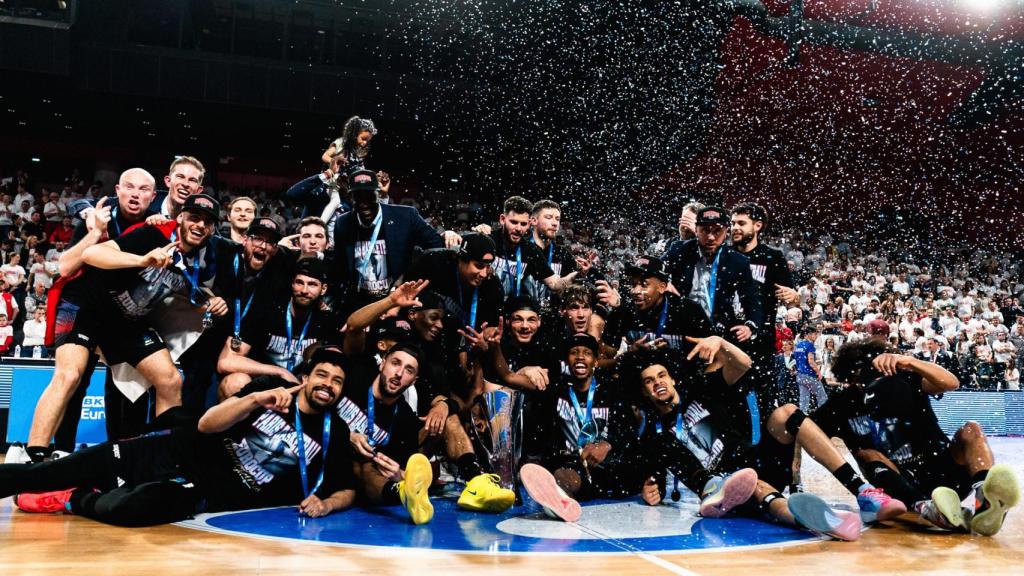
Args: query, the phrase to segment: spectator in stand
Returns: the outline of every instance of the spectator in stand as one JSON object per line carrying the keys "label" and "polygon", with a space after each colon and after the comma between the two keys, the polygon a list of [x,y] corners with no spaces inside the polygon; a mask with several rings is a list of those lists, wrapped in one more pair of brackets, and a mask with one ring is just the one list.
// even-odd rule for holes
{"label": "spectator in stand", "polygon": [[3,274],[4,280],[10,288],[12,292],[17,292],[25,283],[27,274],[24,268],[20,265],[21,257],[21,253],[12,254],[8,263],[0,267],[0,274]]}
{"label": "spectator in stand", "polygon": [[45,306],[35,308],[32,318],[24,323],[23,328],[23,339],[22,343],[23,355],[34,355],[32,349],[37,346],[41,348],[40,353],[42,357],[49,357],[45,347],[46,319],[46,311]]}
{"label": "spectator in stand", "polygon": [[44,230],[47,236],[48,236],[61,225],[66,213],[65,203],[61,202],[58,192],[51,192],[46,199],[47,201],[43,209],[43,215],[45,219]]}
{"label": "spectator in stand", "polygon": [[46,309],[47,299],[47,288],[42,282],[37,282],[34,287],[33,292],[27,295],[24,300],[26,314],[32,315],[37,308]]}
{"label": "spectator in stand", "polygon": [[71,241],[74,231],[73,219],[69,216],[64,216],[61,221],[61,224],[50,232],[49,236],[49,240],[51,244],[61,243],[65,245]]}
{"label": "spectator in stand", "polygon": [[14,343],[14,330],[10,323],[6,314],[0,313],[0,356],[9,356],[13,353]]}
{"label": "spectator in stand", "polygon": [[[817,325],[809,324],[804,330],[799,341],[794,347],[794,356],[796,360],[796,376],[799,389],[799,405],[801,410],[809,413],[826,402],[827,395],[822,383],[822,373],[816,359],[816,350],[814,342],[821,333]],[[815,400],[813,408],[811,406],[811,397]]]}

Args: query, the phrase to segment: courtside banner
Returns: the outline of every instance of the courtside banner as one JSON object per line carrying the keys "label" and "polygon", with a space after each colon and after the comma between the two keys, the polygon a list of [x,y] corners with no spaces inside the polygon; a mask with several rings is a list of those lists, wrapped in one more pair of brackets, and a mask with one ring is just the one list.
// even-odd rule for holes
{"label": "courtside banner", "polygon": [[[51,380],[53,372],[53,361],[10,360],[6,359],[0,367],[0,381],[10,383],[10,408],[6,433],[7,443],[27,441],[36,404],[42,393]],[[75,444],[97,444],[106,440],[104,397],[104,382],[106,375],[106,368],[99,364],[94,372],[88,386],[81,410],[81,416]]]}

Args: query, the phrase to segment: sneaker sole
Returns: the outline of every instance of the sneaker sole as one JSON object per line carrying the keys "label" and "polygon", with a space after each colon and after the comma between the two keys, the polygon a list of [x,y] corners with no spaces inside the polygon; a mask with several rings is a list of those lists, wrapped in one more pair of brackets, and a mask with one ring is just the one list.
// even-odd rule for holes
{"label": "sneaker sole", "polygon": [[989,504],[989,508],[974,515],[971,524],[971,530],[978,534],[986,536],[993,536],[1001,529],[1005,516],[1009,509],[1017,505],[1020,498],[1020,491],[1017,479],[1011,468],[1005,465],[997,465],[990,470],[982,487],[982,491],[986,500]]}
{"label": "sneaker sole", "polygon": [[534,464],[525,464],[520,471],[520,478],[523,485],[532,499],[566,522],[578,522],[582,512],[581,507],[577,501],[564,495],[560,490],[552,474],[541,466]]}
{"label": "sneaker sole", "polygon": [[826,502],[816,495],[804,492],[791,496],[787,502],[788,509],[800,525],[812,533],[823,535],[846,541],[855,541],[859,539],[861,526],[858,515],[852,512],[846,517],[839,517]]}
{"label": "sneaker sole", "polygon": [[958,527],[967,532],[968,528],[963,512],[960,496],[953,490],[947,487],[939,487],[932,491],[931,497],[935,506],[938,511],[952,527]]}
{"label": "sneaker sole", "polygon": [[757,475],[755,471],[748,468],[736,472],[727,478],[718,492],[701,501],[699,513],[704,518],[718,518],[724,515],[737,506],[741,505],[751,498],[757,485]]}
{"label": "sneaker sole", "polygon": [[404,504],[414,524],[419,525],[429,522],[433,518],[434,510],[429,498],[428,491],[433,479],[432,467],[426,457],[421,454],[415,454],[409,458],[406,466],[404,482],[405,500]]}

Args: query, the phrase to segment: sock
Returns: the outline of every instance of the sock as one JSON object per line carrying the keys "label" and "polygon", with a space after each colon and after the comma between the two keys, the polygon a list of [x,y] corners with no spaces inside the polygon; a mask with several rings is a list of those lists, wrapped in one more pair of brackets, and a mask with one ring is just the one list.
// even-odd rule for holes
{"label": "sock", "polygon": [[33,463],[38,463],[42,462],[52,455],[52,448],[48,446],[44,447],[36,446],[26,446],[25,451]]}
{"label": "sock", "polygon": [[400,504],[401,500],[398,488],[398,484],[393,481],[387,481],[382,488],[381,500],[384,505],[391,505]]}
{"label": "sock", "polygon": [[865,474],[870,478],[872,484],[881,488],[890,496],[908,505],[929,500],[927,496],[911,484],[900,474],[881,462],[872,462],[864,467]]}
{"label": "sock", "polygon": [[988,470],[980,470],[972,476],[972,486],[976,489],[981,487],[987,477]]}
{"label": "sock", "polygon": [[854,495],[858,495],[864,485],[868,484],[864,479],[860,477],[849,463],[844,464],[832,472],[833,476]]}
{"label": "sock", "polygon": [[470,452],[459,457],[455,463],[459,473],[463,480],[468,481],[477,476],[483,473],[480,465],[478,462],[474,453]]}

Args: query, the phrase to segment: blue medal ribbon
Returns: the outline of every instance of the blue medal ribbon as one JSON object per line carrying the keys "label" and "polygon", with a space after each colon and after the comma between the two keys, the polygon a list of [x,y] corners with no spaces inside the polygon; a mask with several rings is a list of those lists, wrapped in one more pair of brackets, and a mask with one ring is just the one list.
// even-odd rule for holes
{"label": "blue medal ribbon", "polygon": [[360,278],[364,277],[370,263],[380,231],[382,223],[383,210],[378,205],[378,211],[377,215],[372,223],[374,227],[372,232],[364,259],[360,264],[359,271]]}
{"label": "blue medal ribbon", "polygon": [[[475,329],[476,329],[476,321],[478,305],[478,286],[474,286],[468,320],[468,325]],[[459,278],[457,270],[455,283],[459,294],[459,304],[464,308],[464,296],[460,278]],[[466,321],[465,315],[462,321]]]}
{"label": "blue medal ribbon", "polygon": [[240,255],[235,253],[233,265],[235,277],[240,280],[241,288],[239,296],[235,298],[234,307],[234,335],[237,339],[240,335],[240,330],[241,322],[247,314],[253,301],[255,294],[255,288],[250,296],[243,310],[241,306],[241,295],[244,288],[244,281],[241,281],[240,270]]}
{"label": "blue medal ribbon", "polygon": [[314,311],[310,309],[304,326],[297,340],[293,342],[293,336],[292,305],[286,306],[286,315],[285,319],[287,336],[285,354],[286,352],[286,367],[288,371],[292,371],[296,363],[296,356],[298,355],[299,349],[306,336]]}
{"label": "blue medal ribbon", "polygon": [[[371,447],[376,448],[378,443],[374,437],[376,425],[375,424],[375,399],[373,393],[373,386],[371,385],[368,390],[367,409],[368,424],[367,425],[367,440]],[[390,425],[387,432],[387,436],[384,442],[378,444],[382,446],[386,446],[390,441],[395,422],[397,416],[398,402],[395,402]]]}
{"label": "blue medal ribbon", "polygon": [[514,295],[518,297],[520,293],[520,289],[522,278],[522,264],[521,251],[522,247],[521,244],[516,247],[516,268],[514,288]]}
{"label": "blue medal ribbon", "polygon": [[580,424],[580,435],[577,441],[581,447],[594,440],[597,434],[596,427],[593,433],[586,432],[586,429],[589,424],[593,424],[592,415],[594,395],[598,386],[596,377],[592,377],[591,385],[587,393],[586,408],[586,412],[584,413],[576,397],[575,391],[570,387],[568,395]]}
{"label": "blue medal ribbon", "polygon": [[[184,277],[190,285],[189,302],[194,306],[198,306],[197,301],[197,295],[200,290],[199,285],[199,273],[200,269],[199,264],[196,260],[196,256],[193,256],[191,266],[183,253],[178,250],[175,254],[175,262],[179,259],[183,263],[185,271]],[[170,242],[175,242],[177,238],[177,230],[171,232]]]}
{"label": "blue medal ribbon", "polygon": [[717,281],[719,258],[724,248],[719,247],[712,264],[710,272],[709,293],[709,320],[713,322],[714,305]]}
{"label": "blue medal ribbon", "polygon": [[551,241],[549,242],[547,264],[548,262],[549,267],[552,266],[553,262],[553,253],[554,243],[555,242]]}
{"label": "blue medal ribbon", "polygon": [[655,338],[661,338],[664,332],[667,320],[668,302],[668,297],[665,295],[663,295],[663,304],[655,334]]}
{"label": "blue medal ribbon", "polygon": [[110,223],[115,227],[116,236],[111,236],[108,232],[108,238],[113,238],[120,237],[121,233],[120,226],[117,221],[117,212],[118,208],[116,205],[111,212],[111,219]]}
{"label": "blue medal ribbon", "polygon": [[295,416],[295,427],[297,438],[297,446],[300,477],[303,490],[304,498],[316,492],[320,487],[323,481],[326,465],[327,451],[329,446],[331,427],[331,414],[329,410],[324,413],[324,418],[322,442],[322,464],[316,484],[310,489],[309,489],[304,436],[300,412],[296,401],[294,404]]}

